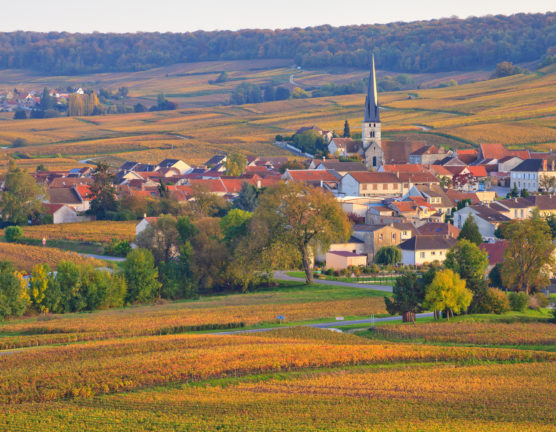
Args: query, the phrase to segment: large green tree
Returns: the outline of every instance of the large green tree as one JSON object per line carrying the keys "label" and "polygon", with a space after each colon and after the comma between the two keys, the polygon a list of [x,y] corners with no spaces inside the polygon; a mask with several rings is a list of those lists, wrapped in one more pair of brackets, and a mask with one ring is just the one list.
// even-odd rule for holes
{"label": "large green tree", "polygon": [[445,267],[459,274],[461,278],[465,280],[467,288],[473,292],[473,297],[472,310],[475,312],[483,312],[482,307],[486,297],[487,289],[486,272],[489,265],[487,252],[481,250],[476,244],[466,239],[462,239],[457,242],[449,251],[444,262]]}
{"label": "large green tree", "polygon": [[20,225],[26,225],[28,220],[42,211],[42,204],[41,200],[47,197],[43,188],[37,184],[34,178],[24,170],[18,167],[13,159],[11,159],[8,166],[3,194],[1,203],[3,220]]}
{"label": "large green tree", "polygon": [[241,176],[244,172],[247,166],[247,160],[245,156],[241,154],[237,153],[232,153],[227,156],[225,164],[226,171],[226,175],[231,176]]}
{"label": "large green tree", "polygon": [[380,264],[389,265],[393,265],[398,263],[402,261],[402,253],[400,249],[396,246],[382,246],[377,252],[375,256],[375,263]]}
{"label": "large green tree", "polygon": [[402,314],[402,318],[403,322],[415,322],[415,314],[423,310],[423,304],[425,297],[425,287],[422,279],[415,273],[408,273],[398,278],[393,288],[393,294],[392,299],[385,297],[385,303],[388,313],[392,314]]}
{"label": "large green tree", "polygon": [[505,286],[516,291],[525,291],[528,295],[535,288],[541,288],[549,284],[549,274],[554,271],[555,263],[553,255],[554,247],[550,228],[547,222],[540,215],[536,208],[532,213],[531,219],[513,221],[504,227],[503,232],[504,237],[509,243],[504,253],[504,262],[502,268],[502,278]]}
{"label": "large green tree", "polygon": [[150,250],[138,248],[129,253],[124,264],[124,274],[127,285],[127,291],[126,302],[130,303],[137,302],[144,302],[152,300],[156,296],[161,285],[158,280],[158,271],[155,265],[153,256]]}
{"label": "large green tree", "polygon": [[461,230],[458,236],[458,240],[465,239],[477,245],[481,244],[483,241],[482,235],[480,234],[479,229],[472,214],[470,214],[465,221]]}
{"label": "large green tree", "polygon": [[270,266],[274,267],[301,263],[305,272],[307,284],[313,282],[313,262],[317,249],[326,250],[330,244],[336,241],[346,241],[350,234],[351,226],[347,216],[336,199],[330,192],[300,183],[290,183],[281,183],[266,190],[260,197],[259,205],[255,211],[253,219],[250,225],[253,250],[265,262]]}
{"label": "large green tree", "polygon": [[449,269],[445,269],[437,273],[433,281],[426,289],[425,302],[425,306],[436,311],[441,311],[446,310],[448,320],[451,315],[457,314],[466,310],[470,304],[472,299],[472,292],[466,288],[465,280],[461,279],[458,274]]}
{"label": "large green tree", "polygon": [[16,271],[12,263],[8,262],[0,262],[0,319],[4,319],[8,317],[18,317],[24,314],[30,303],[30,301],[27,289],[27,284],[20,273]]}
{"label": "large green tree", "polygon": [[116,191],[113,184],[114,176],[111,171],[109,165],[103,162],[98,162],[96,167],[93,172],[93,184],[91,187],[91,197],[90,212],[95,215],[97,219],[104,220],[108,218],[111,212],[116,212],[118,208],[116,197]]}
{"label": "large green tree", "polygon": [[253,212],[257,205],[258,201],[258,197],[259,193],[256,187],[247,182],[243,182],[239,193],[233,204],[235,208],[246,211]]}

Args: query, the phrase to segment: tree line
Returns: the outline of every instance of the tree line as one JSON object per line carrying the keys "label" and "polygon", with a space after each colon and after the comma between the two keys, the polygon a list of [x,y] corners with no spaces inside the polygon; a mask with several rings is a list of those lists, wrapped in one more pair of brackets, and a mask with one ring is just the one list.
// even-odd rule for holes
{"label": "tree line", "polygon": [[373,47],[377,64],[382,69],[404,72],[430,72],[456,70],[468,70],[491,67],[502,61],[525,62],[543,58],[550,47],[556,45],[556,13],[549,12],[544,14],[524,14],[472,17],[465,19],[447,18],[416,22],[334,27],[326,25],[316,27],[275,30],[203,31],[185,33],[138,33],[116,34],[107,33],[75,34],[64,32],[37,33],[20,31],[0,34],[0,68],[19,68],[30,69],[49,74],[75,74],[116,71],[135,71],[178,63],[213,60],[266,59],[281,58],[294,60],[297,65],[308,67],[334,66],[368,68]]}
{"label": "tree line", "polygon": [[345,240],[349,237],[351,226],[340,205],[330,192],[300,184],[279,184],[259,192],[251,185],[244,183],[244,191],[233,207],[219,217],[213,213],[200,217],[161,215],[136,237],[137,248],[129,252],[121,270],[96,269],[67,262],[60,262],[55,273],[43,264],[36,265],[28,281],[9,263],[0,262],[0,318],[20,316],[32,307],[37,312],[67,313],[151,302],[155,299],[180,299],[227,291],[244,292],[254,290],[272,280],[272,269],[298,267],[304,268],[308,283],[313,281],[313,257],[319,247],[327,248],[332,242]]}

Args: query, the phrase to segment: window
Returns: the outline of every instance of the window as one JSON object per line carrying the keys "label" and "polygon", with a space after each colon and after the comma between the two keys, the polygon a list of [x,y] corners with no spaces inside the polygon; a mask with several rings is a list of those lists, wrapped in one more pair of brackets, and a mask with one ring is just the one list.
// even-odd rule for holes
{"label": "window", "polygon": [[377,190],[378,189],[378,185],[376,184],[377,183],[373,184],[373,190]]}
{"label": "window", "polygon": [[362,190],[367,190],[367,186],[369,185],[365,184],[362,184]]}
{"label": "window", "polygon": [[521,217],[523,220],[524,216],[524,211],[525,210],[521,209]]}
{"label": "window", "polygon": [[375,136],[375,131],[371,131],[370,133],[370,137],[374,138]]}
{"label": "window", "polygon": [[376,156],[373,156],[372,163],[373,166],[376,166],[377,164],[377,160]]}
{"label": "window", "polygon": [[439,251],[439,255],[443,255],[443,251]]}
{"label": "window", "polygon": [[382,241],[383,239],[383,234],[379,234],[379,240]]}
{"label": "window", "polygon": [[396,190],[400,187],[399,186],[398,184],[393,184],[393,189]]}
{"label": "window", "polygon": [[421,252],[420,254],[420,258],[425,258],[425,252]]}
{"label": "window", "polygon": [[396,240],[396,233],[393,233],[392,236],[392,238],[395,242]]}
{"label": "window", "polygon": [[383,184],[383,190],[388,190],[388,184]]}
{"label": "window", "polygon": [[433,251],[432,250],[431,255],[435,256],[437,254],[435,253],[437,252]]}
{"label": "window", "polygon": [[517,218],[518,216],[518,211],[516,208],[514,211],[514,217]]}

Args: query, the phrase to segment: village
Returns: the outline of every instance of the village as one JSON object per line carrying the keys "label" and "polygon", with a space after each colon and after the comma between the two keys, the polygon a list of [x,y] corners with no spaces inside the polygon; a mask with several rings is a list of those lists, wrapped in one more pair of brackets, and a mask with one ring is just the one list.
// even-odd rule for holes
{"label": "village", "polygon": [[[110,168],[112,183],[118,200],[160,199],[162,195],[181,206],[193,201],[199,191],[219,197],[232,205],[247,185],[259,190],[284,182],[301,183],[331,192],[353,224],[351,237],[347,243],[334,243],[314,257],[323,267],[338,270],[372,264],[381,247],[398,246],[402,253],[401,265],[417,266],[434,262],[443,262],[468,217],[472,216],[484,241],[480,248],[488,252],[490,268],[501,263],[507,243],[496,236],[497,229],[506,222],[530,218],[534,208],[544,217],[556,213],[556,179],[556,154],[507,149],[503,144],[483,144],[477,149],[442,149],[422,141],[394,141],[381,139],[380,111],[373,63],[371,69],[364,111],[362,138],[358,140],[313,126],[301,128],[293,136],[317,137],[328,150],[321,158],[294,157],[247,157],[237,154],[217,154],[198,167],[178,159],[166,159],[157,164],[127,161],[117,168]],[[95,219],[90,214],[90,203],[95,197],[91,190],[94,168],[86,167],[63,171],[38,170],[31,175],[47,191],[43,209],[52,217],[53,224],[85,221]],[[159,215],[144,213],[144,219],[138,225],[138,233]],[[304,153],[293,148],[297,155]]]}

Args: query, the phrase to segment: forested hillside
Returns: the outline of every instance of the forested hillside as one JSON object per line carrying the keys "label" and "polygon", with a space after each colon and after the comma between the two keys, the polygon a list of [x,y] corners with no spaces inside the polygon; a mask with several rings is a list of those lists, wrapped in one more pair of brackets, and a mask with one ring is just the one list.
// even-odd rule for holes
{"label": "forested hillside", "polygon": [[428,72],[476,69],[490,67],[501,61],[526,62],[543,58],[551,47],[556,46],[556,11],[544,14],[522,14],[462,19],[453,18],[405,23],[337,27],[323,26],[303,29],[222,31],[183,33],[86,34],[18,32],[0,33],[0,68],[24,68],[51,74],[74,74],[117,71],[133,71],[185,62],[213,60],[263,59],[283,58],[305,67],[341,66],[367,68],[369,63],[369,54],[374,44],[378,68],[402,72]]}

